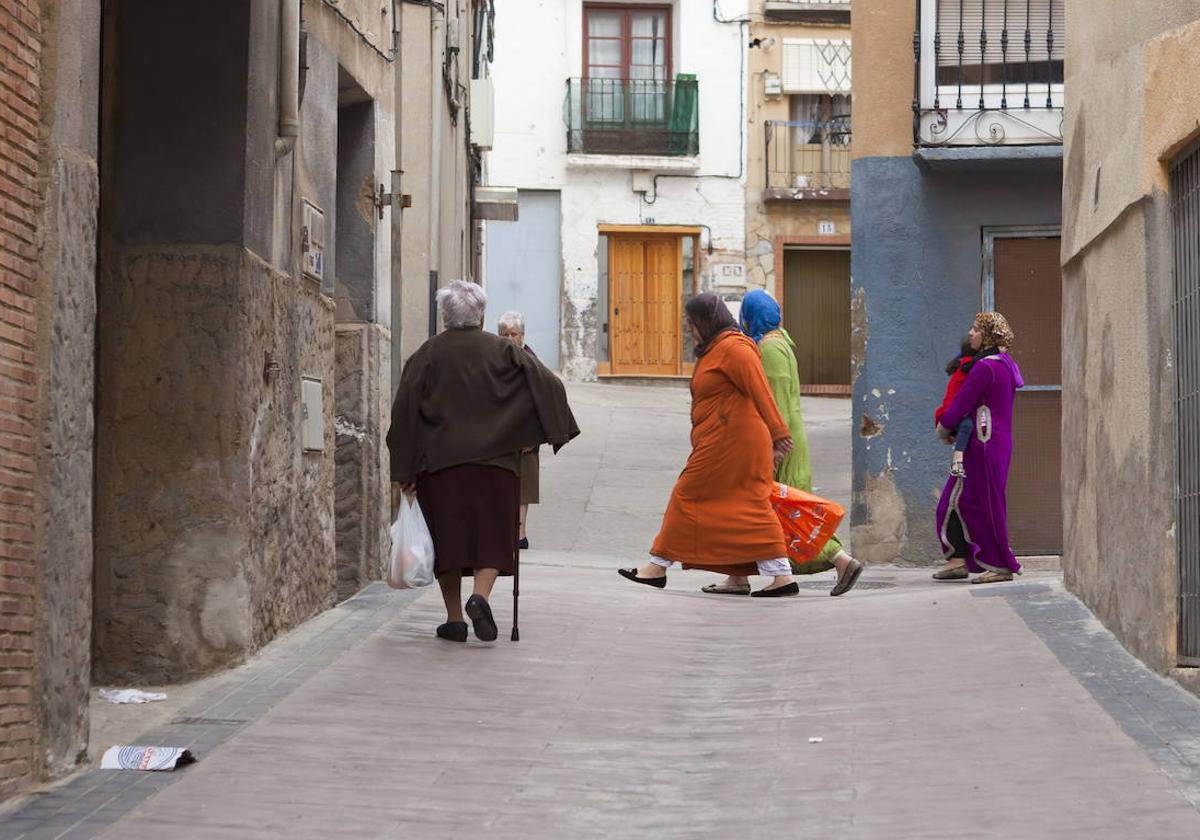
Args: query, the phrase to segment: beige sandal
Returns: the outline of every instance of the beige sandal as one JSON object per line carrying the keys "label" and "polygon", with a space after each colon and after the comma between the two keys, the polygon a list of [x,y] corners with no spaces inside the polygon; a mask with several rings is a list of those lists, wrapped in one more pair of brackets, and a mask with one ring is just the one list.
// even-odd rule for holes
{"label": "beige sandal", "polygon": [[703,587],[701,591],[708,594],[737,595],[745,596],[750,594],[751,588],[749,584],[736,585],[714,584],[710,584]]}
{"label": "beige sandal", "polygon": [[977,576],[971,580],[971,584],[985,584],[1003,582],[1009,582],[1013,580],[1013,574],[1008,572],[1002,573],[987,571]]}

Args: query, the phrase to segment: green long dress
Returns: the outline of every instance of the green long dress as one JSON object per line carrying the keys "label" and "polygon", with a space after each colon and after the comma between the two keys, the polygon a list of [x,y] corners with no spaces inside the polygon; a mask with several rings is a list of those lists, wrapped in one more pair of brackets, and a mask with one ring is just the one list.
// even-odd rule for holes
{"label": "green long dress", "polygon": [[[793,448],[776,470],[775,478],[778,482],[812,493],[812,473],[809,450],[801,406],[799,377],[794,351],[794,342],[783,328],[772,331],[764,336],[759,345],[763,366],[778,408],[791,432]],[[791,563],[796,574],[814,574],[834,568],[833,560],[844,547],[835,535],[829,540],[816,558],[803,565]]]}

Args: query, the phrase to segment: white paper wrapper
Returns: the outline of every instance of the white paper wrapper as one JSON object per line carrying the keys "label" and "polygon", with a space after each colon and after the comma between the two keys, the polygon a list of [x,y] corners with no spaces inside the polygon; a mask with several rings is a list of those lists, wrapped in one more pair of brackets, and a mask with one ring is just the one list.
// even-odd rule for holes
{"label": "white paper wrapper", "polygon": [[107,749],[102,758],[101,769],[156,771],[172,771],[177,768],[194,762],[195,758],[186,748],[178,747],[146,746],[139,745],[135,746],[119,745]]}

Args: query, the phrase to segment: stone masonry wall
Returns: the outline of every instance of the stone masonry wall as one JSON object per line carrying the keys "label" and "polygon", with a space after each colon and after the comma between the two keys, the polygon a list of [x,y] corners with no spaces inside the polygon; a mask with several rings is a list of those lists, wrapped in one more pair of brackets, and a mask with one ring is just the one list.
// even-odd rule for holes
{"label": "stone masonry wall", "polygon": [[389,365],[390,333],[372,324],[344,324],[337,327],[335,410],[336,460],[335,506],[337,518],[336,550],[338,600],[348,598],[368,583],[383,577],[388,551],[388,498],[379,488],[388,486],[386,434],[388,419],[387,396],[383,387]]}
{"label": "stone masonry wall", "polygon": [[[333,531],[333,306],[310,282],[280,274],[241,247],[128,249],[107,262],[100,303],[98,479],[97,483],[95,672],[98,680],[153,683],[186,680],[238,662],[260,645],[332,603],[335,586]],[[325,452],[301,452],[300,377],[319,378],[324,384]]]}
{"label": "stone masonry wall", "polygon": [[41,28],[39,4],[33,0],[14,0],[0,6],[0,150],[0,304],[0,800],[29,783],[35,769],[35,742],[33,694],[34,675],[36,567],[34,529],[34,482],[37,443],[36,416],[38,377],[35,365],[37,273],[37,219],[40,200],[34,186],[39,175]]}
{"label": "stone masonry wall", "polygon": [[[336,573],[334,534],[334,300],[320,294],[316,283],[283,275],[247,254],[242,269],[247,272],[239,306],[243,313],[243,359],[240,367],[239,424],[245,432],[249,459],[240,461],[237,468],[244,471],[239,494],[248,522],[248,575],[253,648],[257,648],[335,603]],[[302,413],[300,399],[300,377],[319,379],[323,387],[324,444],[322,452],[303,452],[300,437]],[[264,375],[264,362],[269,356],[281,365],[279,373],[270,379]]]}

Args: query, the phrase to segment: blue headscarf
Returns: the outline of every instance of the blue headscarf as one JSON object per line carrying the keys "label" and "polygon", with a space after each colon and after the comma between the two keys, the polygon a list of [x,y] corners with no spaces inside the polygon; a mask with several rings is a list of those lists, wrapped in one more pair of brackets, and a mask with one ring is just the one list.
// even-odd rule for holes
{"label": "blue headscarf", "polygon": [[756,342],[760,342],[765,335],[781,327],[781,307],[766,291],[756,289],[746,294],[743,299],[740,312],[741,325],[744,332]]}

